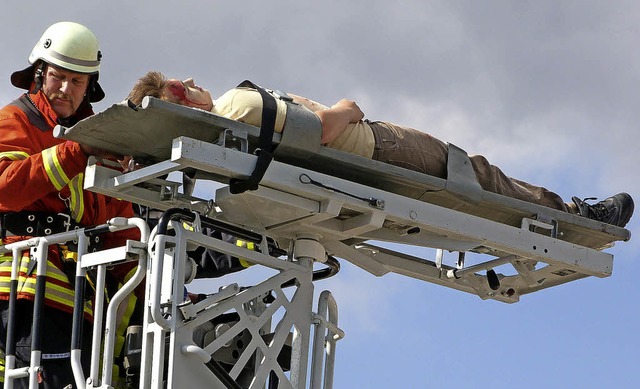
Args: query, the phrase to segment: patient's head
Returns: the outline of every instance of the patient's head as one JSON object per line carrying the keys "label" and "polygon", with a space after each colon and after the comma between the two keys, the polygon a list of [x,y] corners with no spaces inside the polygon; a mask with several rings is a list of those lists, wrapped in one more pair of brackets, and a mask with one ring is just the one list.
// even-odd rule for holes
{"label": "patient's head", "polygon": [[139,105],[145,96],[149,96],[182,105],[198,108],[209,111],[213,108],[213,100],[209,91],[196,85],[191,77],[183,81],[175,79],[167,79],[162,73],[152,70],[138,80],[129,94],[128,99],[134,104]]}

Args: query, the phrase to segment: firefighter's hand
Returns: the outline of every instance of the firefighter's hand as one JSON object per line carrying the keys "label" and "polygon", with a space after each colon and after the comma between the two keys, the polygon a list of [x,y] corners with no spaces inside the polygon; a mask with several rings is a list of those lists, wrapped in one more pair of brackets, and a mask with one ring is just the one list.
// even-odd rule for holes
{"label": "firefighter's hand", "polygon": [[88,156],[94,156],[98,158],[114,160],[115,161],[124,159],[124,155],[118,154],[101,149],[92,147],[84,144],[80,144],[81,150]]}
{"label": "firefighter's hand", "polygon": [[143,165],[135,162],[135,160],[130,156],[124,156],[123,158],[118,160],[118,161],[123,169],[124,174],[125,173],[135,171],[145,166]]}
{"label": "firefighter's hand", "polygon": [[205,294],[197,294],[190,292],[188,292],[188,298],[193,304],[197,304],[199,302],[203,300],[207,297]]}

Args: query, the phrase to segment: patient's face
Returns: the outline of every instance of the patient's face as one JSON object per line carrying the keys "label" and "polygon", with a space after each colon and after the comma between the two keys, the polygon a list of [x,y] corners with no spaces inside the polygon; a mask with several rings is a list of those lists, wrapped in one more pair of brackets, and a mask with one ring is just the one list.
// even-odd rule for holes
{"label": "patient's face", "polygon": [[175,79],[168,80],[166,92],[174,98],[171,100],[180,104],[209,111],[213,108],[213,100],[209,91],[196,85],[191,77],[183,81]]}

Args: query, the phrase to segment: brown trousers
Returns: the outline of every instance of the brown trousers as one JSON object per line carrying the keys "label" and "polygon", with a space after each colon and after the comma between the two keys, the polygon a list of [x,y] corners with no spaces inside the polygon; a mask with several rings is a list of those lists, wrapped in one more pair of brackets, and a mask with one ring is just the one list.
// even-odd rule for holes
{"label": "brown trousers", "polygon": [[[414,129],[385,122],[368,122],[372,129],[375,140],[375,146],[372,158],[376,160],[445,179],[447,178],[447,158],[448,148],[446,144],[426,133]],[[478,182],[484,190],[533,203],[568,212],[567,206],[560,196],[542,187],[532,185],[528,183],[508,177],[497,167],[490,164],[485,157],[478,155],[470,157]]]}

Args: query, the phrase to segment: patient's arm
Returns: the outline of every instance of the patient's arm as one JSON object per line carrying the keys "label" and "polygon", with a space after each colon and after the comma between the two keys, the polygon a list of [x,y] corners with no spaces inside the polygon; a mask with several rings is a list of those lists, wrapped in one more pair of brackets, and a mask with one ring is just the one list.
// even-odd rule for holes
{"label": "patient's arm", "polygon": [[334,140],[341,134],[350,123],[355,123],[363,119],[364,114],[355,102],[350,100],[343,99],[338,102],[328,109],[317,111],[316,114],[319,117],[322,124],[322,137],[321,141],[323,144],[332,142]]}
{"label": "patient's arm", "polygon": [[287,93],[293,100],[293,102],[301,105],[307,108],[313,112],[317,112],[317,111],[329,109],[330,108],[325,105],[312,100],[305,97],[299,96],[291,93]]}
{"label": "patient's arm", "polygon": [[364,117],[364,114],[354,101],[343,99],[330,108],[322,104],[307,98],[289,93],[287,94],[292,97],[294,103],[302,105],[314,112],[320,118],[322,125],[323,133],[321,141],[324,145],[336,139],[345,129],[351,123],[356,123]]}

